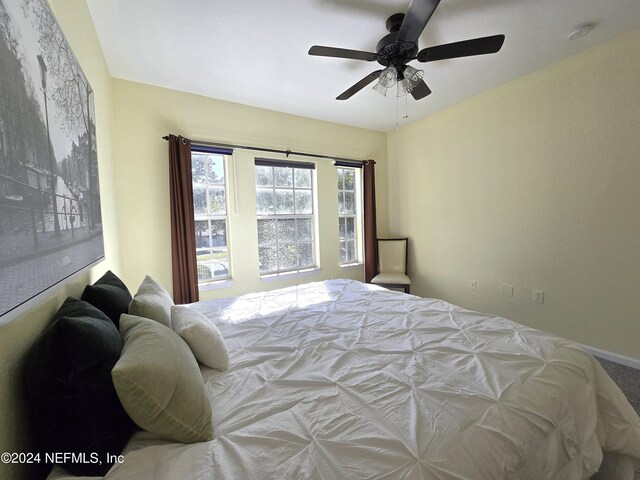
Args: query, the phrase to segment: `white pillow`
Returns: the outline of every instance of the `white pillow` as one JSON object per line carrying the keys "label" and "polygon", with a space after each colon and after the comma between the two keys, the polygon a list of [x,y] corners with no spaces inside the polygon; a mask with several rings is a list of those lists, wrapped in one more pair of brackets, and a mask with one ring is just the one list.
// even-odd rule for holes
{"label": "white pillow", "polygon": [[209,367],[222,371],[228,369],[229,365],[229,354],[223,337],[219,329],[200,312],[184,306],[171,306],[171,320],[174,331],[182,337],[190,348],[196,359],[201,363]]}
{"label": "white pillow", "polygon": [[155,320],[171,329],[171,306],[175,305],[168,292],[158,283],[154,279],[147,275],[141,284],[137,292],[129,305],[128,314]]}

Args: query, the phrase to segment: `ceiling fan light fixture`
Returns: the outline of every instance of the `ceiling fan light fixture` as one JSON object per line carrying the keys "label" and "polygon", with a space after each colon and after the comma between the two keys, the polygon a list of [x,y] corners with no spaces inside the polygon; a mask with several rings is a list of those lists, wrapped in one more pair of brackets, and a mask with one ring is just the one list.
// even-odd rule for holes
{"label": "ceiling fan light fixture", "polygon": [[397,70],[395,66],[391,65],[384,69],[380,74],[379,79],[379,83],[386,88],[389,88],[396,84],[397,80]]}
{"label": "ceiling fan light fixture", "polygon": [[405,79],[407,79],[411,87],[410,91],[422,80],[424,76],[424,70],[419,70],[411,66],[407,65],[403,73]]}
{"label": "ceiling fan light fixture", "polygon": [[415,68],[411,66],[407,65],[403,72],[403,79],[398,82],[397,96],[399,97],[404,96],[408,94],[423,80],[424,72]]}
{"label": "ceiling fan light fixture", "polygon": [[383,85],[382,84],[379,80],[373,88],[373,90],[377,92],[383,96],[387,96],[386,95],[388,88]]}
{"label": "ceiling fan light fixture", "polygon": [[410,93],[413,87],[411,85],[408,79],[405,78],[398,82],[397,92],[397,96],[400,97],[405,96]]}

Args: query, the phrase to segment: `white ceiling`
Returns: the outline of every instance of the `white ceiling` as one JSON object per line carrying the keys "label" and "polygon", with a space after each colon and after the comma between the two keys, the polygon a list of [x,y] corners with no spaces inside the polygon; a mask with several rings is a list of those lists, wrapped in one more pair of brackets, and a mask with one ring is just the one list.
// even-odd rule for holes
{"label": "white ceiling", "polygon": [[[407,99],[408,117],[404,120],[405,98],[383,97],[367,87],[344,102],[334,98],[380,65],[374,62],[308,56],[307,50],[315,44],[375,52],[377,41],[386,34],[385,21],[390,14],[407,11],[409,0],[87,0],[111,74],[115,77],[293,114],[387,132],[396,127],[398,106],[400,127],[476,94],[605,41],[624,31],[640,26],[640,0],[443,0],[420,38],[420,48],[472,38],[503,33],[507,36],[504,45],[498,54],[420,64],[415,60],[411,64],[424,70],[424,79],[434,93],[421,100]],[[567,33],[575,25],[594,22],[597,26],[589,35],[577,40],[567,40]]]}

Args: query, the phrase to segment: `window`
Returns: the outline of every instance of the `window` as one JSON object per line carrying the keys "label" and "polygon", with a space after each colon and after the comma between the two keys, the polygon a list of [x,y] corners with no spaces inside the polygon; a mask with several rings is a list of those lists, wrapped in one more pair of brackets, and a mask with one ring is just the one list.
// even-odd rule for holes
{"label": "window", "polygon": [[228,229],[226,174],[226,161],[222,150],[192,145],[192,175],[197,267],[199,284],[205,283],[230,277],[228,241],[227,233]]}
{"label": "window", "polygon": [[297,271],[315,267],[314,234],[313,175],[314,163],[284,162],[256,158],[256,191],[259,268],[261,275]]}
{"label": "window", "polygon": [[338,209],[340,264],[345,265],[356,263],[359,261],[359,216],[359,174],[355,168],[337,168],[338,182]]}

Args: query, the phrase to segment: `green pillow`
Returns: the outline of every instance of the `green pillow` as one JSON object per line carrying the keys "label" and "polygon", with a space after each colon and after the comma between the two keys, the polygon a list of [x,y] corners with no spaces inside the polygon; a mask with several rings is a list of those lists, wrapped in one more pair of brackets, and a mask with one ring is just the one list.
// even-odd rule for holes
{"label": "green pillow", "polygon": [[154,320],[170,328],[171,328],[171,307],[174,303],[171,297],[165,289],[151,277],[147,275],[141,284],[133,299],[129,305],[128,314],[138,316]]}
{"label": "green pillow", "polygon": [[138,426],[167,440],[185,443],[193,443],[213,439],[213,426],[211,406],[205,392],[204,382],[196,360],[184,340],[169,328],[155,321],[140,317],[124,314],[120,317],[120,331],[124,344],[120,358],[112,370],[113,382],[118,396],[126,412]]}

